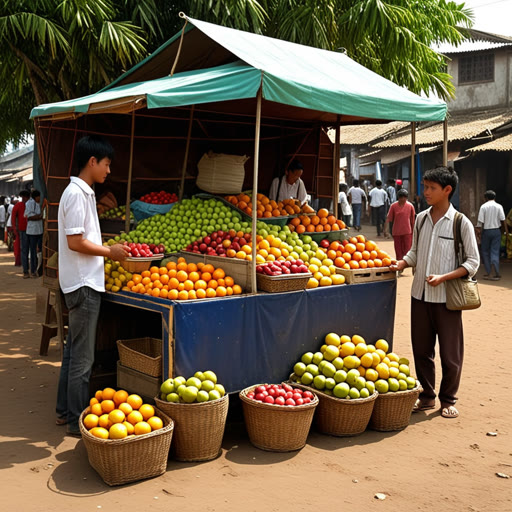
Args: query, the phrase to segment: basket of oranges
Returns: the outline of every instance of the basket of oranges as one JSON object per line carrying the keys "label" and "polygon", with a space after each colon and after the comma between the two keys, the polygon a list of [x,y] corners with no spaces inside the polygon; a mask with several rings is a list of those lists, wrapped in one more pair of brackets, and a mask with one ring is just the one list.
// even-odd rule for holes
{"label": "basket of oranges", "polygon": [[80,416],[79,426],[91,465],[108,485],[119,485],[161,475],[166,471],[169,452],[173,434],[174,423],[166,414],[149,404],[144,404],[142,398],[135,394],[130,395],[125,391],[106,388],[97,392]]}
{"label": "basket of oranges", "polygon": [[290,220],[288,226],[292,232],[294,231],[301,235],[308,235],[317,242],[319,242],[324,239],[335,240],[342,240],[347,238],[348,231],[344,222],[338,219],[326,209],[322,208],[315,214],[302,214]]}

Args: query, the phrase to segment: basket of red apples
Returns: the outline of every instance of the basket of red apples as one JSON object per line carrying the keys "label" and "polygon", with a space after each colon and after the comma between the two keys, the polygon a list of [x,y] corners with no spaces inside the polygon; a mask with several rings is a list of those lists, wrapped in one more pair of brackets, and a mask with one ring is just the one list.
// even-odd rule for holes
{"label": "basket of red apples", "polygon": [[310,391],[295,388],[287,384],[261,384],[244,389],[240,393],[240,398],[242,402],[245,422],[251,443],[258,448],[269,451],[284,452],[298,450],[305,446],[314,415],[315,409],[319,403],[316,395]]}
{"label": "basket of red apples", "polygon": [[257,286],[259,290],[275,293],[276,292],[287,292],[305,289],[309,279],[312,275],[302,260],[298,259],[297,260],[277,261],[260,264],[256,266],[257,278]]}

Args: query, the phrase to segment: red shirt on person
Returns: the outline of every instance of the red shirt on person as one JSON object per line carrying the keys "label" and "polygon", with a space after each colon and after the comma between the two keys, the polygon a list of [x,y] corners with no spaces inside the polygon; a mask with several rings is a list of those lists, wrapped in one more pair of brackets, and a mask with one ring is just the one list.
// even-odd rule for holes
{"label": "red shirt on person", "polygon": [[393,222],[392,236],[408,235],[412,234],[415,220],[415,213],[414,206],[408,200],[402,207],[398,201],[391,205],[387,218],[388,222]]}
{"label": "red shirt on person", "polygon": [[14,207],[12,211],[12,228],[21,231],[26,231],[27,225],[27,218],[24,217],[25,209],[25,201],[19,201]]}

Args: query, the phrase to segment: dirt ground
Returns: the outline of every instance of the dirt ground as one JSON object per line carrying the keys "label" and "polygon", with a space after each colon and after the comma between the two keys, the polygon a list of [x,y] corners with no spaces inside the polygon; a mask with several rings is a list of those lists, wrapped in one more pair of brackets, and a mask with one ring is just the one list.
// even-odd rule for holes
{"label": "dirt ground", "polygon": [[[335,438],[312,432],[304,449],[298,452],[281,454],[261,451],[251,445],[241,423],[230,423],[227,428],[221,457],[211,462],[196,464],[169,461],[167,472],[160,477],[134,484],[113,488],[107,486],[89,465],[82,440],[64,436],[64,428],[56,426],[54,409],[60,360],[58,344],[53,340],[47,357],[38,356],[43,312],[36,312],[36,296],[46,297],[40,280],[22,280],[20,269],[13,266],[13,255],[0,245],[0,477],[2,492],[2,510],[38,511],[71,510],[78,512],[95,510],[118,511],[125,507],[130,510],[231,511],[297,511],[315,508],[324,510],[433,511],[504,512],[512,510],[512,410],[507,401],[511,395],[512,339],[511,331],[512,281],[512,263],[502,263],[502,281],[479,281],[483,304],[480,309],[464,313],[466,356],[459,402],[460,417],[454,420],[442,418],[437,410],[414,414],[407,430],[391,433],[367,432],[355,438]],[[411,272],[409,268],[399,280],[394,347],[396,352],[411,359],[409,315]],[[392,242],[386,241],[379,244],[392,253]],[[376,500],[375,493],[386,494],[385,500]],[[375,237],[374,228],[367,227],[364,231]],[[510,479],[500,478],[497,473],[511,475]]]}

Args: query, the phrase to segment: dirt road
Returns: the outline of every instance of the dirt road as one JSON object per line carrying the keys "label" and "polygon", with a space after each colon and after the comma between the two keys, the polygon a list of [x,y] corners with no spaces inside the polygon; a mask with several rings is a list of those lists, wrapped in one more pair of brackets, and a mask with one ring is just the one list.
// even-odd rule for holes
{"label": "dirt road", "polygon": [[[54,403],[60,363],[58,345],[53,340],[47,357],[38,356],[42,315],[36,313],[36,294],[44,294],[40,280],[22,280],[20,270],[14,267],[12,254],[0,246],[0,476],[3,510],[36,511],[118,511],[122,510],[239,511],[361,510],[374,511],[510,512],[512,508],[512,411],[510,407],[512,355],[512,263],[504,263],[500,282],[479,281],[483,304],[479,310],[464,313],[466,356],[459,403],[460,417],[454,420],[443,419],[437,410],[415,414],[409,427],[402,432],[390,433],[367,432],[356,438],[337,438],[311,433],[305,448],[297,453],[280,454],[264,452],[251,446],[240,423],[229,424],[224,441],[222,457],[202,465],[169,461],[167,472],[161,477],[118,488],[108,488],[90,466],[82,440],[64,436],[64,429],[55,425]],[[411,270],[399,279],[394,344],[396,353],[411,358],[409,314]],[[381,241],[382,247],[392,252],[392,244]],[[375,499],[375,493],[385,493],[385,501]],[[497,473],[509,474],[511,479],[499,478]]]}

